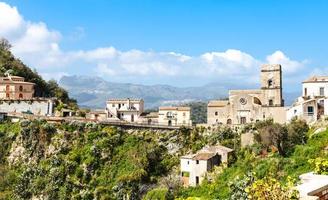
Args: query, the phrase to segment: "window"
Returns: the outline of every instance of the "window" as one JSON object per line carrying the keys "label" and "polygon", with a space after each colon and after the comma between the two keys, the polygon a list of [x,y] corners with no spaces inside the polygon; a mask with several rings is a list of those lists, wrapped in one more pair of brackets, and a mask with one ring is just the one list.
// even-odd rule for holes
{"label": "window", "polygon": [[272,79],[269,79],[268,82],[268,87],[272,87],[273,86],[273,82]]}
{"label": "window", "polygon": [[307,88],[304,88],[304,96],[307,96]]}
{"label": "window", "polygon": [[294,111],[294,114],[298,113],[297,112],[296,108]]}
{"label": "window", "polygon": [[21,99],[23,98],[23,94],[21,92],[19,95],[20,100]]}
{"label": "window", "polygon": [[23,86],[19,86],[19,91],[22,92],[23,90]]}
{"label": "window", "polygon": [[166,116],[168,117],[166,118],[173,118],[173,113],[171,112],[167,112]]}
{"label": "window", "polygon": [[308,115],[313,115],[314,113],[314,107],[313,106],[309,106],[307,107]]}
{"label": "window", "polygon": [[10,86],[8,85],[6,85],[6,91],[9,92],[10,88]]}
{"label": "window", "polygon": [[320,96],[324,96],[324,87],[320,87]]}
{"label": "window", "polygon": [[231,125],[232,124],[232,120],[230,119],[228,119],[227,122],[228,125]]}
{"label": "window", "polygon": [[240,120],[241,125],[242,124],[246,124],[246,117],[241,117]]}
{"label": "window", "polygon": [[187,161],[188,166],[189,165],[189,161]]}
{"label": "window", "polygon": [[271,98],[269,101],[269,106],[273,106],[273,100]]}
{"label": "window", "polygon": [[199,164],[199,160],[196,160],[196,164]]}
{"label": "window", "polygon": [[216,110],[215,115],[216,116],[218,116],[218,112]]}
{"label": "window", "polygon": [[112,107],[115,107],[115,104],[112,104]]}
{"label": "window", "polygon": [[7,92],[6,97],[6,98],[10,98],[10,96]]}
{"label": "window", "polygon": [[186,114],[187,113],[183,112],[183,116],[186,116]]}

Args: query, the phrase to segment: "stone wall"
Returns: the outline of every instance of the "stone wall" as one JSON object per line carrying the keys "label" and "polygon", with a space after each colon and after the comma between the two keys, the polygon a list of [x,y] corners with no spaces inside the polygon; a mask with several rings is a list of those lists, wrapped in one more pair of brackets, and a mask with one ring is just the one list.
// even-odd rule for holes
{"label": "stone wall", "polygon": [[30,112],[34,114],[34,115],[51,116],[54,114],[54,104],[53,100],[49,99],[36,100],[32,99],[34,100],[1,100],[0,103],[0,112],[11,113],[17,113]]}

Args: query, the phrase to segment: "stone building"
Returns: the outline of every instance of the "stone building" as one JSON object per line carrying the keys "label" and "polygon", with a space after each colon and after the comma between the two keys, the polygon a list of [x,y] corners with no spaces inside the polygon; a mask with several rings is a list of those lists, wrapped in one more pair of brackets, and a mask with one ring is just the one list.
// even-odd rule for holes
{"label": "stone building", "polygon": [[159,107],[158,118],[158,123],[159,125],[178,126],[192,126],[191,115],[190,107]]}
{"label": "stone building", "polygon": [[4,77],[0,77],[0,99],[10,99],[14,100],[19,99],[32,99],[34,94],[34,85],[36,84],[29,82],[25,82],[24,78],[22,77],[16,76],[12,76],[8,74],[8,76]]}
{"label": "stone building", "polygon": [[287,120],[289,121],[295,117],[306,120],[307,122],[311,122],[315,121],[319,119],[323,116],[328,116],[328,109],[324,109],[328,107],[328,76],[313,76],[302,82],[302,96],[296,99],[292,106],[287,110]]}
{"label": "stone building", "polygon": [[202,182],[207,172],[212,170],[216,166],[223,164],[227,165],[229,161],[229,157],[234,150],[220,145],[216,146],[211,146],[205,147],[199,151],[195,154],[187,155],[181,157],[180,162],[181,180],[184,186],[196,186]]}
{"label": "stone building", "polygon": [[111,99],[106,102],[106,107],[107,119],[110,120],[118,120],[130,122],[135,122],[139,121],[140,116],[144,111],[144,101],[141,99],[132,99],[128,98],[126,99]]}
{"label": "stone building", "polygon": [[284,101],[282,97],[282,74],[281,65],[277,64],[266,64],[261,66],[261,76],[260,74],[261,85],[261,89],[245,90],[229,90],[229,98],[226,100],[216,100],[208,102],[207,123],[212,125],[217,124],[239,125],[253,122],[261,120],[272,119],[276,122],[281,123],[285,123],[286,119],[286,111],[284,107]]}

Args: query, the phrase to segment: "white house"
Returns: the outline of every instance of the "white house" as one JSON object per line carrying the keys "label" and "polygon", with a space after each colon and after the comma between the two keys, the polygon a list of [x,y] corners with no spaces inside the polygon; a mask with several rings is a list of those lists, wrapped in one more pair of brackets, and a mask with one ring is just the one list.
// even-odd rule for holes
{"label": "white house", "polygon": [[295,188],[299,191],[300,199],[303,200],[311,200],[328,199],[328,176],[326,175],[318,175],[311,173],[307,173],[299,176],[301,183]]}
{"label": "white house", "polygon": [[287,111],[287,121],[289,121],[295,117],[306,120],[307,122],[311,122],[315,121],[319,119],[323,116],[328,116],[328,109],[328,76],[314,76],[302,82],[302,96],[298,98],[295,102]]}
{"label": "white house", "polygon": [[130,122],[134,122],[139,121],[140,116],[144,111],[144,101],[141,99],[132,99],[128,98],[126,99],[111,99],[106,102],[106,107],[107,119],[110,120],[117,120]]}
{"label": "white house", "polygon": [[228,164],[229,160],[229,154],[234,151],[229,148],[219,145],[206,147],[194,154],[182,156],[180,159],[181,179],[184,186],[195,186],[201,183],[204,178],[206,173],[214,168],[214,166],[218,166],[223,163]]}
{"label": "white house", "polygon": [[191,115],[190,107],[159,107],[158,120],[158,124],[162,125],[175,126],[192,126]]}

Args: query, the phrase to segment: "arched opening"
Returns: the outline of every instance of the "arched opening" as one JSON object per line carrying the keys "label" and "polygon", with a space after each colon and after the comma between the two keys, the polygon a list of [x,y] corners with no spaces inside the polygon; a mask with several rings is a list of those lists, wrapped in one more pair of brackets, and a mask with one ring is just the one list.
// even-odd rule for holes
{"label": "arched opening", "polygon": [[254,104],[261,105],[262,105],[262,104],[259,98],[255,97],[254,98]]}
{"label": "arched opening", "polygon": [[10,98],[10,94],[8,92],[6,95],[6,98]]}
{"label": "arched opening", "polygon": [[269,106],[273,106],[273,100],[271,98],[269,101]]}
{"label": "arched opening", "polygon": [[230,119],[228,119],[227,122],[228,125],[231,125],[232,124],[232,120]]}
{"label": "arched opening", "polygon": [[19,91],[22,92],[23,90],[23,86],[19,86]]}
{"label": "arched opening", "polygon": [[132,113],[131,118],[131,122],[134,122],[134,115]]}
{"label": "arched opening", "polygon": [[170,119],[168,122],[168,126],[172,126],[172,121]]}
{"label": "arched opening", "polygon": [[272,87],[273,86],[273,82],[272,79],[269,79],[268,82],[268,87]]}
{"label": "arched opening", "polygon": [[216,110],[215,115],[216,116],[218,116],[218,112]]}
{"label": "arched opening", "polygon": [[148,124],[149,126],[152,122],[152,119],[148,119]]}
{"label": "arched opening", "polygon": [[21,99],[23,98],[23,94],[21,92],[19,95],[20,100]]}
{"label": "arched opening", "polygon": [[6,92],[10,92],[10,86],[8,85],[6,85]]}

